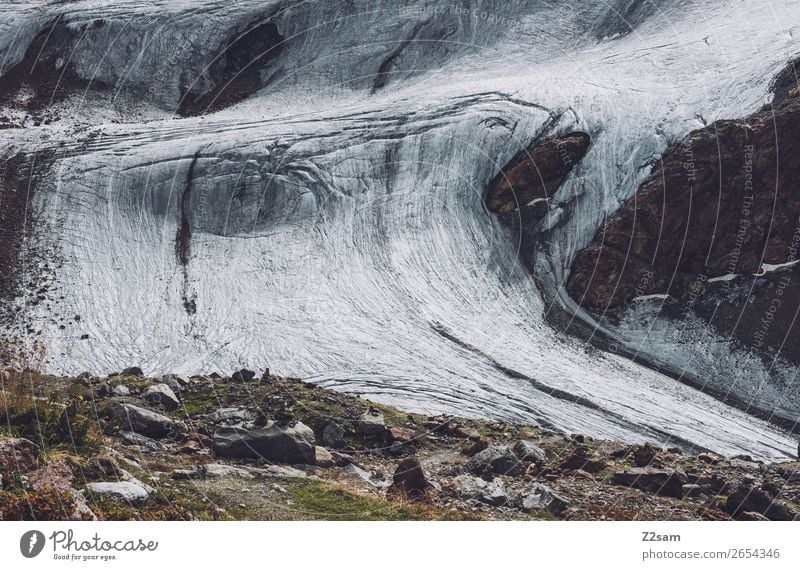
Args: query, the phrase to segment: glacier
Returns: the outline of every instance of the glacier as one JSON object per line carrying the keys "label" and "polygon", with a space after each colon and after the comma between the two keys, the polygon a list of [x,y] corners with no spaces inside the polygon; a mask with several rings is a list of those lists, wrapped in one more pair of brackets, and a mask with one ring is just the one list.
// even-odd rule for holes
{"label": "glacier", "polygon": [[[769,369],[695,322],[655,335],[646,304],[615,330],[604,328],[565,294],[563,284],[576,251],[587,244],[602,221],[632,195],[666,147],[698,127],[751,112],[768,102],[770,81],[799,51],[800,4],[777,0],[757,6],[741,0],[594,0],[571,4],[545,0],[413,1],[134,1],[12,2],[0,2],[0,74],[25,60],[36,37],[57,27],[64,42],[54,70],[77,86],[67,97],[50,103],[44,123],[19,108],[20,92],[0,110],[20,126],[0,130],[0,153],[36,157],[48,174],[30,177],[30,213],[37,230],[24,243],[23,273],[52,284],[44,301],[31,305],[32,288],[10,302],[24,308],[2,331],[41,356],[46,371],[106,373],[137,364],[149,374],[264,368],[416,411],[533,422],[555,430],[774,458],[794,457],[797,439],[784,427],[730,405],[694,386],[558,331],[546,318],[553,306],[653,360],[788,417],[797,417],[800,403],[793,367]],[[527,253],[484,207],[485,186],[506,162],[537,139],[578,130],[591,134],[591,148],[555,196],[534,251]],[[267,24],[283,40],[258,52],[256,87],[224,108],[205,114],[184,112],[187,100],[214,100],[215,88],[238,81],[221,70],[218,57],[252,26]],[[57,267],[43,268],[35,252],[51,252]],[[528,255],[533,275],[520,259]]]}

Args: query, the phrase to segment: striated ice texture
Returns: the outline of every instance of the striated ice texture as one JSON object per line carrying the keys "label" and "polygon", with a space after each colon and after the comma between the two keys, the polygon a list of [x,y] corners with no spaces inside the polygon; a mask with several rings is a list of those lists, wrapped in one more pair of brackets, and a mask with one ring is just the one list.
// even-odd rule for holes
{"label": "striated ice texture", "polygon": [[[44,346],[49,371],[104,373],[139,364],[148,374],[262,368],[415,410],[536,422],[555,429],[666,445],[690,443],[725,453],[747,452],[760,457],[785,457],[797,447],[790,434],[687,385],[552,329],[545,320],[545,298],[556,298],[565,309],[592,324],[561,289],[574,255],[644,179],[667,145],[716,119],[742,117],[769,101],[769,81],[800,49],[800,4],[794,0],[757,3],[737,0],[433,1],[154,1],[113,0],[62,2],[3,2],[0,11],[0,71],[20,61],[36,35],[56,20],[76,31],[68,50],[76,77],[108,86],[103,92],[88,89],[57,105],[61,119],[42,127],[0,130],[0,151],[38,152],[51,166],[50,175],[36,183],[32,212],[40,229],[32,246],[59,252],[50,303],[31,307],[24,324],[42,332],[26,339]],[[590,133],[593,146],[557,193],[535,252],[523,252],[534,266],[535,281],[520,262],[516,244],[482,204],[486,186],[502,165],[534,140],[575,130]],[[620,342],[717,387],[729,386],[742,398],[796,417],[798,402],[793,369],[772,370],[743,358],[700,325],[653,336],[649,320],[631,318],[630,326],[604,331]],[[176,118],[183,95],[214,88],[213,63],[233,36],[257,21],[269,21],[286,41],[258,65],[262,89],[227,109],[200,117]],[[768,384],[774,376],[791,387],[787,390]]]}

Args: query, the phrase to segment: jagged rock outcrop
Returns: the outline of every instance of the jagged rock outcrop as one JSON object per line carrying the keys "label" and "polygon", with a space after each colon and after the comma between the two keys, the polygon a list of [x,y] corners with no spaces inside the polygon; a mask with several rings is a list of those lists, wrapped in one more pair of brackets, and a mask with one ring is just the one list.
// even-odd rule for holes
{"label": "jagged rock outcrop", "polygon": [[772,104],[745,119],[721,120],[694,132],[670,147],[632,198],[599,229],[592,242],[575,257],[567,285],[570,295],[582,306],[597,313],[619,310],[637,299],[652,295],[669,296],[665,314],[676,318],[690,310],[704,317],[720,332],[732,335],[745,345],[757,349],[771,346],[796,363],[800,355],[792,342],[784,342],[796,335],[793,318],[800,306],[800,290],[792,263],[798,260],[800,249],[800,196],[795,187],[800,175],[800,93],[790,65],[774,82],[775,96]]}
{"label": "jagged rock outcrop", "polygon": [[546,214],[548,202],[559,188],[567,176],[588,151],[590,138],[587,133],[575,132],[560,137],[536,142],[530,147],[518,153],[496,176],[490,184],[486,200],[486,206],[490,212],[504,216],[514,214],[524,223],[538,220]]}

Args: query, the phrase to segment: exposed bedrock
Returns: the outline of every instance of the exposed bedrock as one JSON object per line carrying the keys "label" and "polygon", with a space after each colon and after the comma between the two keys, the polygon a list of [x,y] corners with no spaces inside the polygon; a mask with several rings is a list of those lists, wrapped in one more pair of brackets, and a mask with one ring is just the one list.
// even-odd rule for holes
{"label": "exposed bedrock", "polygon": [[590,245],[577,254],[566,287],[576,301],[594,313],[612,314],[650,295],[665,296],[664,316],[678,317],[688,309],[706,318],[715,328],[754,348],[771,346],[796,363],[800,354],[794,341],[794,321],[800,307],[800,290],[792,264],[797,260],[800,247],[800,196],[797,185],[800,175],[800,102],[797,79],[786,80],[792,65],[774,83],[776,95],[772,104],[743,120],[722,120],[689,134],[684,140],[670,147],[634,196],[599,229]]}
{"label": "exposed bedrock", "polygon": [[[590,136],[582,132],[572,132],[559,137],[535,142],[527,148],[521,151],[508,163],[504,166],[491,182],[485,201],[487,209],[498,216],[499,220],[525,241],[531,237],[530,228],[547,215],[549,202],[572,170],[577,165],[587,152],[590,144]],[[528,248],[523,243],[523,249]]]}

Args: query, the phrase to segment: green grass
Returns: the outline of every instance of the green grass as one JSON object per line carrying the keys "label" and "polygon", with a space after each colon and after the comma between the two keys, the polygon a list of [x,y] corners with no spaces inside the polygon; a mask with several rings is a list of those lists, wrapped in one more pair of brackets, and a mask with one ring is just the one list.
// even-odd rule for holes
{"label": "green grass", "polygon": [[406,503],[392,502],[350,492],[330,484],[310,480],[289,489],[290,496],[295,503],[294,507],[303,518],[315,520],[367,521],[440,520],[481,520],[480,516],[442,509],[423,503]]}

